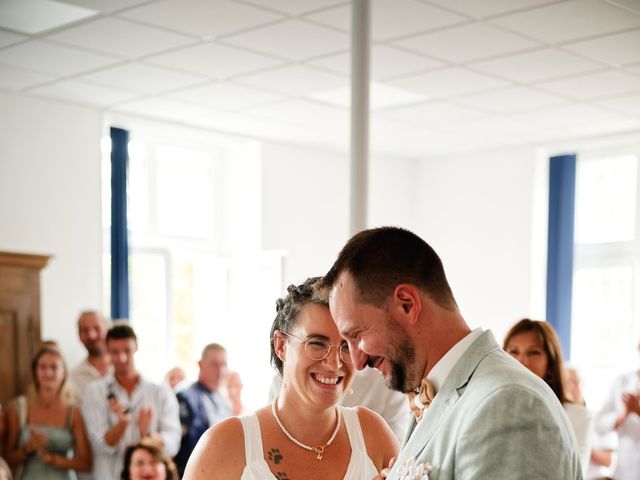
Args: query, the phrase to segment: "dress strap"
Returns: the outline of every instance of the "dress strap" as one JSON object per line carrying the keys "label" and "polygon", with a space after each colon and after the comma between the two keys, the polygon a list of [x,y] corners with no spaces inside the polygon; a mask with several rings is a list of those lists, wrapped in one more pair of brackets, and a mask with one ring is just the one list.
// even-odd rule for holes
{"label": "dress strap", "polygon": [[71,405],[70,404],[67,408],[67,419],[66,423],[68,431],[69,430],[71,430],[73,417],[73,406]]}
{"label": "dress strap", "polygon": [[254,461],[263,459],[263,448],[261,436],[261,432],[258,418],[256,414],[252,413],[238,417],[240,420],[243,428],[246,465],[248,465]]}
{"label": "dress strap", "polygon": [[350,408],[339,406],[342,415],[349,439],[350,444],[353,451],[356,450],[366,454],[366,447],[360,423],[358,414],[355,408]]}

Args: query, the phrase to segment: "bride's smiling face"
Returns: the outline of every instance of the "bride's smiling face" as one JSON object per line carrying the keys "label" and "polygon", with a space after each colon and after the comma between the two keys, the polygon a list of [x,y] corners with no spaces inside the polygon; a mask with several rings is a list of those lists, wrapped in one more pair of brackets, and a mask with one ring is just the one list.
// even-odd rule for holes
{"label": "bride's smiling face", "polygon": [[309,303],[305,305],[298,314],[295,324],[288,335],[280,332],[281,340],[278,342],[284,363],[283,377],[285,388],[292,389],[301,397],[312,403],[327,406],[336,404],[344,393],[349,389],[354,377],[355,368],[351,365],[347,342],[340,336],[327,306]]}

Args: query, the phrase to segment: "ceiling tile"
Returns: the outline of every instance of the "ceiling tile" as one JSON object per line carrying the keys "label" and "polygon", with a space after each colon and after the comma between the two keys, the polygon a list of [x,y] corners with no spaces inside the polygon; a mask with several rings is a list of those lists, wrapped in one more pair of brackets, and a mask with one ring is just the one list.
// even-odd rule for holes
{"label": "ceiling tile", "polygon": [[556,128],[564,128],[571,129],[583,126],[601,127],[613,124],[622,124],[629,120],[624,117],[594,106],[576,103],[574,104],[517,115],[515,118],[545,126]]}
{"label": "ceiling tile", "polygon": [[602,72],[564,79],[537,85],[541,89],[562,95],[582,100],[587,100],[636,92],[640,92],[640,77],[611,70]]}
{"label": "ceiling tile", "polygon": [[640,118],[640,94],[636,94],[634,95],[624,96],[606,100],[599,101],[598,104],[618,111],[636,118]]}
{"label": "ceiling tile", "polygon": [[0,51],[0,63],[30,70],[41,73],[66,76],[92,70],[119,62],[113,58],[67,47],[52,44],[44,41],[36,40],[9,47]]}
{"label": "ceiling tile", "polygon": [[[372,2],[371,19],[371,35],[374,40],[387,40],[397,37],[441,28],[467,21],[466,17],[414,0],[377,0]],[[351,7],[348,5],[327,10],[306,16],[310,20],[348,32],[351,30]]]}
{"label": "ceiling tile", "polygon": [[474,23],[437,32],[402,39],[394,42],[394,44],[425,54],[456,63],[501,55],[539,46],[540,44],[489,25],[480,23]]}
{"label": "ceiling tile", "polygon": [[[300,15],[309,12],[313,12],[327,7],[334,6],[341,1],[339,0],[306,0],[302,1],[298,0],[246,0],[246,3],[250,3],[257,6],[275,10],[282,13],[290,15]],[[342,3],[348,3],[343,1]]]}
{"label": "ceiling tile", "polygon": [[71,80],[33,89],[28,92],[31,94],[78,103],[103,107],[133,98],[136,95],[129,92],[98,86],[75,80]]}
{"label": "ceiling tile", "polygon": [[347,50],[350,44],[348,35],[302,21],[296,20],[289,20],[257,29],[224,38],[225,43],[243,47],[291,60],[301,60],[325,54]]}
{"label": "ceiling tile", "polygon": [[618,31],[624,29],[640,26],[640,15],[636,15],[614,5],[598,0],[574,0],[566,2],[562,2],[493,19],[491,22],[532,37],[550,43],[563,42],[595,35],[599,35]]}
{"label": "ceiling tile", "polygon": [[23,41],[30,37],[23,35],[21,35],[1,30],[0,31],[0,48],[1,48]]}
{"label": "ceiling tile", "polygon": [[69,45],[92,49],[103,53],[120,56],[126,58],[134,58],[181,46],[194,42],[191,38],[150,27],[144,26],[116,18],[107,17],[56,33],[46,38]]}
{"label": "ceiling tile", "polygon": [[566,52],[555,49],[545,49],[538,51],[520,54],[498,59],[481,62],[473,64],[473,68],[518,82],[529,83],[549,79],[601,69],[599,65]]}
{"label": "ceiling tile", "polygon": [[640,13],[640,1],[636,0],[609,0],[609,3],[612,3],[623,7],[631,10],[637,13]]}
{"label": "ceiling tile", "polygon": [[640,61],[640,30],[633,31],[566,45],[564,48],[609,65],[619,66]]}
{"label": "ceiling tile", "polygon": [[[442,66],[442,62],[386,45],[374,45],[371,49],[371,57],[370,62],[371,74],[371,78],[377,80],[384,80],[393,77],[431,69]],[[351,67],[351,55],[348,51],[344,53],[316,59],[308,62],[308,64],[328,69],[344,75],[350,75]]]}
{"label": "ceiling tile", "polygon": [[484,0],[480,1],[476,0],[431,0],[431,3],[435,3],[469,16],[476,18],[483,18],[499,14],[503,14],[509,12],[550,3],[550,0]]}
{"label": "ceiling tile", "polygon": [[412,124],[415,126],[423,128],[430,127],[437,127],[441,128],[451,122],[465,122],[485,116],[486,115],[476,110],[440,101],[436,101],[408,107],[403,107],[383,112],[378,113],[379,118],[395,120]]}
{"label": "ceiling tile", "polygon": [[0,87],[11,90],[19,90],[50,81],[54,79],[55,77],[48,75],[40,74],[31,72],[2,65],[0,65]]}
{"label": "ceiling tile", "polygon": [[450,68],[448,69],[392,80],[388,82],[389,84],[426,95],[432,98],[439,98],[485,91],[506,86],[508,82],[496,79],[474,72],[460,68]]}
{"label": "ceiling tile", "polygon": [[115,12],[122,9],[129,8],[139,4],[147,2],[149,0],[107,0],[109,1],[101,0],[56,0],[59,2],[80,6],[105,13]]}
{"label": "ceiling tile", "polygon": [[80,78],[83,80],[109,87],[114,87],[125,90],[148,94],[156,94],[162,92],[203,82],[203,78],[138,63],[128,63],[126,64],[117,66],[86,75]]}
{"label": "ceiling tile", "polygon": [[226,83],[217,83],[199,87],[191,88],[169,95],[168,98],[175,99],[208,106],[222,111],[231,110],[238,110],[280,100],[282,96]]}
{"label": "ceiling tile", "polygon": [[96,11],[90,9],[48,0],[2,0],[0,4],[0,27],[27,34],[37,34],[55,28],[61,27],[70,23],[96,15]]}
{"label": "ceiling tile", "polygon": [[192,119],[205,117],[211,113],[211,109],[206,107],[191,104],[183,102],[155,97],[124,103],[113,108],[114,111],[130,113],[149,117],[182,122]]}
{"label": "ceiling tile", "polygon": [[294,65],[275,69],[260,73],[244,76],[238,79],[236,82],[248,85],[266,89],[281,93],[286,95],[305,96],[320,91],[328,90],[333,88],[350,85],[350,80],[344,77],[323,72],[313,68],[299,65]]}
{"label": "ceiling tile", "polygon": [[312,126],[327,131],[334,131],[338,130],[348,132],[349,113],[347,108],[339,108],[320,104],[304,100],[292,100],[246,110],[248,113],[258,115],[296,124]]}
{"label": "ceiling tile", "polygon": [[234,2],[222,0],[160,0],[123,12],[121,16],[138,20],[145,23],[159,26],[202,37],[212,38],[254,27],[282,18],[280,15],[258,8]]}
{"label": "ceiling tile", "polygon": [[207,43],[200,45],[185,48],[168,53],[147,58],[146,62],[186,71],[206,76],[212,79],[221,80],[236,75],[250,72],[275,65],[282,62],[273,58],[249,52],[236,48]]}
{"label": "ceiling tile", "polygon": [[472,107],[479,108],[491,113],[510,113],[538,109],[560,104],[565,103],[567,101],[559,97],[541,92],[525,87],[516,87],[504,90],[465,97],[458,100],[459,103]]}
{"label": "ceiling tile", "polygon": [[[370,86],[370,109],[375,110],[420,102],[427,100],[425,96],[416,93],[382,84],[373,81]],[[335,89],[314,93],[309,97],[321,102],[348,108],[351,102],[351,87],[345,86]]]}

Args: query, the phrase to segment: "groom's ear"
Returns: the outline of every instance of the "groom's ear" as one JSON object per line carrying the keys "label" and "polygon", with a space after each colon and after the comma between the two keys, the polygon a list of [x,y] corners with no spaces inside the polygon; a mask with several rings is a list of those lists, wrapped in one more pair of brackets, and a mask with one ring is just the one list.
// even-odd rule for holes
{"label": "groom's ear", "polygon": [[422,306],[421,299],[418,289],[414,286],[410,284],[400,284],[395,287],[393,294],[391,307],[395,310],[396,315],[410,325],[415,325],[419,317]]}

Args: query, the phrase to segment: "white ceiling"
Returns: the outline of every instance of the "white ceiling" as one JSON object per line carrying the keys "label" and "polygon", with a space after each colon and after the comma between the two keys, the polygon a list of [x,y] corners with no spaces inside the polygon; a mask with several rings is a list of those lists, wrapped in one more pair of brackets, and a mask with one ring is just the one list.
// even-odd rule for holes
{"label": "white ceiling", "polygon": [[[0,0],[0,90],[100,107],[111,112],[120,112],[257,137],[347,149],[349,138],[350,1],[333,0]],[[554,141],[640,129],[640,0],[372,0],[371,103],[371,147],[374,152],[419,158],[489,148]]]}

